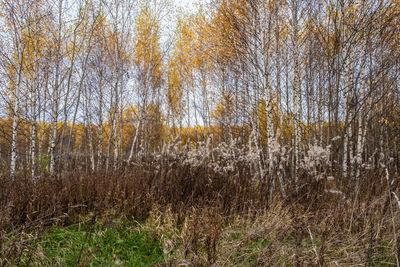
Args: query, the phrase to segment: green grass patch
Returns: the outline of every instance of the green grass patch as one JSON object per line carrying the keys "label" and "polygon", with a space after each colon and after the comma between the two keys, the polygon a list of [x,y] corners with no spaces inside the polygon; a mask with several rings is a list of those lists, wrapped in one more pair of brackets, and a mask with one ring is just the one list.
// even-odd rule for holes
{"label": "green grass patch", "polygon": [[42,252],[45,265],[72,266],[80,265],[87,266],[113,266],[117,265],[124,266],[150,266],[163,260],[163,254],[158,240],[145,231],[139,231],[132,225],[121,224],[110,227],[105,227],[98,225],[91,228],[86,225],[74,225],[64,228],[54,228],[49,230],[41,237],[40,248]]}

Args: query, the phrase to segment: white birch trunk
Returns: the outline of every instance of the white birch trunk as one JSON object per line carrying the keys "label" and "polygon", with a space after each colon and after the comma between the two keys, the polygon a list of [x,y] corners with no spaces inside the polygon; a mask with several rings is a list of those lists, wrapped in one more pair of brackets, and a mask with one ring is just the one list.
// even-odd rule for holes
{"label": "white birch trunk", "polygon": [[17,132],[18,122],[19,100],[19,93],[22,76],[22,75],[23,56],[21,50],[20,52],[18,46],[17,48],[19,69],[18,71],[17,82],[15,87],[13,115],[12,131],[11,146],[11,154],[10,171],[10,175],[12,179],[14,178],[15,174],[16,167],[17,153]]}
{"label": "white birch trunk", "polygon": [[142,112],[140,111],[138,126],[136,129],[134,137],[132,143],[129,156],[128,158],[128,162],[129,164],[132,160],[134,154],[138,136],[140,133],[142,125]]}
{"label": "white birch trunk", "polygon": [[92,126],[91,120],[91,116],[89,113],[90,98],[88,95],[88,90],[86,87],[85,94],[85,102],[86,124],[89,142],[89,151],[91,171],[94,172],[95,170],[95,161],[93,145]]}
{"label": "white birch trunk", "polygon": [[113,126],[114,128],[114,142],[113,140],[114,146],[114,160],[113,164],[114,170],[116,170],[118,166],[118,155],[119,157],[118,148],[118,140],[117,127],[117,123],[115,118]]}
{"label": "white birch trunk", "polygon": [[[110,119],[111,125],[109,125],[110,132],[109,132],[107,148],[106,163],[106,172],[108,172],[109,165],[110,161],[111,149],[111,142],[113,137],[114,131],[114,118],[113,114],[110,114]],[[112,102],[111,105],[111,112],[114,107],[113,100],[113,95],[111,95]]]}
{"label": "white birch trunk", "polygon": [[14,178],[15,174],[16,165],[17,153],[16,149],[17,141],[17,133],[18,117],[17,113],[18,113],[19,100],[18,99],[17,93],[18,88],[16,88],[16,97],[14,105],[13,116],[12,130],[11,149],[11,157],[10,170],[10,174],[11,178]]}
{"label": "white birch trunk", "polygon": [[[361,82],[360,93],[359,97],[360,101],[360,107],[358,113],[358,122],[357,143],[356,150],[357,148],[356,156],[354,164],[355,164],[355,176],[358,182],[360,175],[360,167],[362,163],[362,154],[364,147],[364,136],[367,120],[368,118],[366,105],[367,104],[362,104],[361,100],[365,103],[366,79],[365,75],[366,53],[366,47],[365,47],[362,54],[361,73],[360,72]],[[363,124],[363,120],[364,116],[366,119]]]}
{"label": "white birch trunk", "polygon": [[114,132],[113,138],[114,152],[113,167],[115,171],[117,169],[118,161],[118,155],[119,157],[118,150],[118,131],[117,119],[119,112],[118,113],[119,107],[119,89],[118,91],[119,85],[119,71],[117,53],[116,56],[115,61],[116,67],[116,79],[115,86],[114,91],[115,89],[115,103],[113,113],[113,134]]}
{"label": "white birch trunk", "polygon": [[53,105],[52,110],[52,121],[51,126],[50,143],[49,150],[50,158],[50,162],[49,171],[51,176],[53,176],[55,171],[55,150],[56,146],[57,130],[58,107],[58,85],[56,81],[56,85],[54,89],[52,105]]}
{"label": "white birch trunk", "polygon": [[97,150],[98,149],[97,153],[98,157],[97,162],[97,169],[100,169],[102,162],[103,144],[103,113],[102,115],[103,107],[103,97],[102,88],[100,85],[99,91],[100,89],[99,106],[98,119],[99,123],[98,128],[99,126],[99,131],[98,146]]}
{"label": "white birch trunk", "polygon": [[345,85],[345,95],[343,99],[344,111],[344,131],[343,154],[343,160],[342,164],[343,172],[343,177],[347,179],[348,173],[348,168],[349,154],[351,154],[351,151],[349,151],[351,144],[352,144],[350,139],[351,137],[351,127],[350,123],[352,115],[352,104],[350,103],[352,98],[353,84],[353,66],[352,61],[353,59],[351,51],[348,56],[346,67],[346,72],[344,78],[347,79]]}
{"label": "white birch trunk", "polygon": [[62,18],[62,14],[63,0],[59,0],[58,23],[57,54],[57,58],[54,86],[52,98],[52,109],[51,118],[52,116],[51,129],[49,147],[50,161],[49,172],[52,177],[55,173],[55,158],[57,131],[58,114],[59,102],[58,95],[60,83],[59,85],[59,77],[61,58],[60,52],[61,46],[61,40]]}
{"label": "white birch trunk", "polygon": [[294,165],[294,172],[296,183],[297,185],[297,170],[299,166],[300,159],[300,155],[299,150],[300,150],[301,118],[300,110],[301,104],[300,95],[301,91],[301,74],[299,60],[299,55],[298,32],[298,8],[296,0],[292,0],[292,36],[293,50],[294,70],[293,93],[293,106],[294,126],[294,130],[295,134],[294,139],[294,154],[295,160]]}
{"label": "white birch trunk", "polygon": [[36,88],[34,87],[31,89],[33,90],[31,95],[32,99],[31,108],[31,121],[30,146],[31,166],[31,171],[32,179],[35,180],[36,159],[36,137],[37,133],[36,122],[36,91],[35,93]]}
{"label": "white birch trunk", "polygon": [[38,74],[39,72],[37,64],[34,69],[33,79],[32,83],[31,92],[31,118],[30,125],[31,123],[30,144],[31,166],[31,175],[34,182],[35,182],[35,174],[37,161],[36,158],[36,149],[37,143],[36,145],[37,133],[37,127],[36,123],[37,117],[37,113],[38,89]]}

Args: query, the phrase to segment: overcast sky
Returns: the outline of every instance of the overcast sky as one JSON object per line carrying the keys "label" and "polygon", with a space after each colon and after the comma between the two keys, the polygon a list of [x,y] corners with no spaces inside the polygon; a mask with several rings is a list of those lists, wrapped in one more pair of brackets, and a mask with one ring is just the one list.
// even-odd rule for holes
{"label": "overcast sky", "polygon": [[173,0],[173,1],[177,6],[182,8],[186,10],[190,10],[194,11],[198,5],[196,4],[200,1],[196,0]]}

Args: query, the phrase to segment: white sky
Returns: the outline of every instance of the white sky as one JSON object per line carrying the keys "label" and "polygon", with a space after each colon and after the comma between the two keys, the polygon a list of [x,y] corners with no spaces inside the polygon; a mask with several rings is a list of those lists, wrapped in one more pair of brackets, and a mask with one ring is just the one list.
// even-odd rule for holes
{"label": "white sky", "polygon": [[196,0],[173,0],[173,1],[177,7],[184,9],[182,10],[191,11],[195,11],[200,1]]}
{"label": "white sky", "polygon": [[198,9],[200,3],[204,3],[207,1],[205,0],[166,0],[171,5],[169,5],[172,9],[166,12],[164,18],[161,23],[161,43],[167,44],[172,39],[170,39],[175,30],[176,24],[179,17],[189,14],[196,13]]}

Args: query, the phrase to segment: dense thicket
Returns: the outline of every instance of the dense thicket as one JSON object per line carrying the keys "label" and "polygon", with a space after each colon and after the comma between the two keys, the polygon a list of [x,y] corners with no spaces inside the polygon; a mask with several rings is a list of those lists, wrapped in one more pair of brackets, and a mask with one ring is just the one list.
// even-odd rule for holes
{"label": "dense thicket", "polygon": [[[251,155],[244,151],[218,149],[214,154],[218,162],[206,157],[207,151],[200,149],[196,154],[175,147],[165,151],[162,157],[156,156],[137,159],[133,165],[115,172],[86,173],[79,166],[86,166],[77,162],[72,163],[74,171],[70,171],[64,182],[45,175],[33,182],[28,172],[25,176],[15,176],[14,182],[4,176],[0,181],[0,262],[7,266],[37,264],[49,266],[61,263],[68,254],[74,256],[74,265],[101,262],[106,258],[119,259],[128,251],[112,250],[114,254],[102,254],[103,248],[95,249],[105,245],[117,248],[121,241],[128,250],[129,242],[110,239],[110,231],[125,231],[132,228],[149,233],[163,249],[165,260],[158,266],[174,266],[180,264],[190,264],[226,266],[249,265],[261,266],[270,265],[320,265],[341,264],[396,265],[398,254],[400,202],[398,202],[398,180],[390,177],[383,171],[371,170],[360,175],[361,191],[354,190],[355,183],[349,184],[345,192],[338,191],[334,182],[328,179],[318,179],[317,175],[301,172],[298,183],[287,185],[285,199],[278,195],[270,196],[271,185],[265,180],[254,180],[251,174]],[[67,228],[71,225],[75,225],[70,234],[55,230],[53,245],[58,257],[46,252],[48,245],[48,229]],[[95,243],[91,249],[91,238],[102,236],[109,239],[107,244]],[[73,250],[75,236],[81,232],[85,234],[77,249]],[[129,228],[123,230],[126,225],[118,226],[120,221],[128,222]],[[236,158],[225,158],[235,153]]]}

